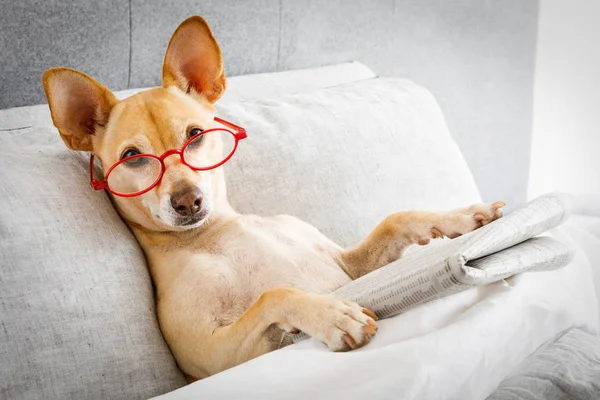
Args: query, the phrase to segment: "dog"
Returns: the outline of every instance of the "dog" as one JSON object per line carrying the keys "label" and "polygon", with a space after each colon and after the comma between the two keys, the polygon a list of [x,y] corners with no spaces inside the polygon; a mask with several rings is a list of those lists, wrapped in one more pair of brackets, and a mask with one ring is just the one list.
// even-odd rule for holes
{"label": "dog", "polygon": [[[221,51],[206,21],[196,15],[186,20],[176,29],[167,48],[162,71],[162,87],[147,90],[120,101],[106,88],[83,73],[65,68],[54,68],[44,72],[43,83],[53,121],[67,147],[73,150],[91,152],[91,165],[97,157],[104,172],[104,180],[92,178],[94,189],[108,189],[112,202],[143,248],[156,290],[157,315],[161,330],[180,368],[193,380],[207,377],[278,348],[286,334],[301,331],[323,342],[333,351],[346,351],[366,345],[377,332],[376,315],[357,304],[331,295],[335,289],[401,257],[410,245],[425,245],[435,238],[460,236],[501,217],[504,203],[480,204],[445,212],[411,211],[394,213],[386,218],[356,247],[343,249],[310,225],[291,216],[281,215],[263,218],[255,215],[240,215],[228,204],[223,167],[213,165],[224,158],[223,135],[232,135],[235,143],[246,135],[243,129],[215,117],[215,103],[227,88]],[[218,130],[224,124],[230,131]]]}

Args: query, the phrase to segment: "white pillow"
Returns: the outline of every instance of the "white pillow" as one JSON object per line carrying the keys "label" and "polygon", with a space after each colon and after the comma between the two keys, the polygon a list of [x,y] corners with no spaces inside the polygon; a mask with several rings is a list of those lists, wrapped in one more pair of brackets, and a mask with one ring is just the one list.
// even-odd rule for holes
{"label": "white pillow", "polygon": [[264,215],[291,214],[311,223],[342,246],[355,244],[369,233],[386,215],[400,210],[421,209],[444,209],[466,206],[481,199],[470,171],[458,147],[449,134],[443,115],[432,95],[426,90],[407,80],[377,78],[311,91],[252,101],[220,104],[217,111],[220,116],[246,128],[249,137],[241,143],[237,153],[225,167],[230,201],[239,212]]}

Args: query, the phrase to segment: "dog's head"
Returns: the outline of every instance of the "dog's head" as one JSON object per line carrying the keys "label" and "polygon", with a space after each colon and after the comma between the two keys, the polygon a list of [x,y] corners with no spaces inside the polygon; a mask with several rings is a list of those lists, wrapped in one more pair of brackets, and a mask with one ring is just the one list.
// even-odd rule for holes
{"label": "dog's head", "polygon": [[[214,104],[224,92],[226,84],[221,53],[208,25],[201,17],[192,17],[182,23],[173,34],[165,56],[162,74],[162,87],[145,91],[120,101],[106,88],[85,74],[67,68],[53,68],[44,73],[43,82],[53,121],[66,145],[72,150],[92,152],[100,161],[105,175],[112,165],[125,158],[144,153],[160,156],[172,149],[179,149],[191,136],[214,126]],[[202,171],[194,170],[183,164],[177,153],[164,158],[165,171],[162,180],[153,189],[139,196],[129,197],[113,196],[115,204],[125,220],[152,230],[183,230],[201,225],[212,211],[226,203],[224,178],[222,168]],[[223,150],[220,139],[216,138],[202,144],[200,156],[209,159],[220,159]],[[130,178],[130,184],[144,184],[137,174]]]}

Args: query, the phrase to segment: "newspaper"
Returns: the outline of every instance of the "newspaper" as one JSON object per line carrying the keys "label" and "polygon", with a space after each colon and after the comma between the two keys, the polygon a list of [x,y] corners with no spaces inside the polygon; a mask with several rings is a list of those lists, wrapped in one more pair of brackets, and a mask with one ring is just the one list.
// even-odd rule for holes
{"label": "newspaper", "polygon": [[[340,288],[332,294],[351,300],[372,311],[380,318],[391,317],[420,304],[444,297],[470,288],[495,282],[525,271],[546,271],[561,268],[570,262],[575,253],[568,247],[549,237],[534,237],[562,223],[569,217],[572,201],[570,196],[562,193],[551,193],[537,198],[519,209],[479,229],[452,240],[446,240],[436,245],[419,248],[411,253]],[[308,336],[301,333],[293,336],[294,342],[304,339]]]}

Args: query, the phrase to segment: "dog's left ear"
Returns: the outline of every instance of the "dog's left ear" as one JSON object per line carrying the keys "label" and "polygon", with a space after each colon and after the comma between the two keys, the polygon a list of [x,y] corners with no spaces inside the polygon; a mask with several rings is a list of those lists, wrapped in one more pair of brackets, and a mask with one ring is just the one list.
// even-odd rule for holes
{"label": "dog's left ear", "polygon": [[220,49],[206,21],[201,16],[194,16],[184,21],[176,30],[171,39],[165,56],[162,74],[163,83],[164,87],[175,85],[186,93],[195,92],[203,95],[209,102],[214,103],[220,98],[226,88],[226,80],[223,67],[223,61]]}

